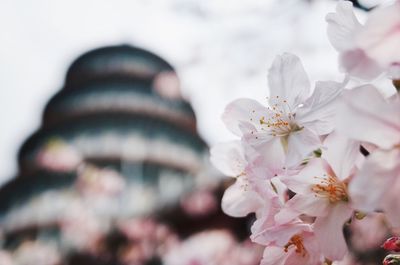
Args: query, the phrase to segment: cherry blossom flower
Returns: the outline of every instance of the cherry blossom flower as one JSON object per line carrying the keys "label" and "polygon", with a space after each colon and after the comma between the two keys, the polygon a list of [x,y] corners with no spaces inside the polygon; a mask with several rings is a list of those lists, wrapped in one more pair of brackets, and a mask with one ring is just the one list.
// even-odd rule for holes
{"label": "cherry blossom flower", "polygon": [[[260,265],[321,265],[323,262],[323,257],[321,254],[318,243],[314,234],[312,231],[310,226],[303,226],[303,230],[297,231],[299,232],[293,235],[282,245],[271,244],[267,246],[264,252],[263,258]],[[281,232],[287,228],[278,227],[278,231],[276,232]],[[287,239],[284,235],[283,238]],[[278,240],[283,242],[283,240]]]}
{"label": "cherry blossom flower", "polygon": [[[265,199],[270,197],[269,194],[273,193],[271,187],[268,183],[269,180],[279,174],[283,173],[284,152],[279,142],[269,142],[265,145],[270,151],[262,156],[259,155],[250,148],[244,148],[242,141],[233,141],[214,146],[211,150],[211,160],[216,167],[223,173],[236,178],[236,182],[226,190],[222,199],[222,208],[224,212],[231,216],[238,217],[242,217],[258,210],[268,203]],[[269,189],[260,188],[267,185]]]}
{"label": "cherry blossom flower", "polygon": [[284,190],[278,184],[277,187],[275,196],[271,198],[268,207],[258,218],[251,228],[252,233],[251,238],[253,242],[266,246],[261,264],[261,265],[278,264],[284,264],[288,265],[293,264],[308,264],[306,265],[322,264],[323,257],[321,253],[313,232],[312,226],[304,222],[297,218],[290,221],[284,224],[278,224],[275,220],[274,216],[283,208],[283,198],[279,194]]}
{"label": "cherry blossom flower", "polygon": [[[355,176],[349,186],[349,192],[351,196],[355,207],[361,211],[370,212],[377,210],[384,210],[390,224],[396,227],[400,227],[400,205],[398,202],[398,191],[400,188],[400,101],[398,96],[386,100],[374,87],[369,85],[353,89],[345,93],[339,110],[337,122],[338,130],[352,138],[371,143],[378,147],[367,158],[361,169]],[[353,126],[356,122],[357,126]]]}
{"label": "cherry blossom flower", "polygon": [[[265,148],[264,145],[270,141],[277,141],[281,143],[287,156],[285,163],[288,167],[300,164],[302,160],[314,150],[319,148],[321,143],[320,136],[330,133],[333,129],[335,102],[342,89],[342,85],[334,82],[317,82],[314,92],[310,96],[310,82],[298,57],[288,53],[276,57],[269,71],[268,77],[270,92],[268,100],[269,106],[264,106],[253,99],[238,99],[227,106],[223,115],[223,119],[227,127],[235,134],[245,139],[246,143],[258,150]],[[266,153],[260,151],[261,155]]]}
{"label": "cherry blossom flower", "polygon": [[[314,234],[312,230],[312,226],[304,223],[297,219],[287,224],[279,225],[274,224],[273,215],[280,208],[279,204],[275,204],[275,209],[269,212],[272,214],[256,221],[252,228],[253,235],[252,238],[255,242],[266,246],[261,264],[262,265],[293,265],[295,264],[320,265],[324,259],[321,253]],[[258,235],[254,233],[258,230]]]}
{"label": "cherry blossom flower", "polygon": [[285,207],[275,216],[277,222],[283,224],[302,214],[316,217],[314,225],[314,229],[316,237],[320,245],[322,253],[330,260],[341,260],[347,252],[347,247],[342,230],[345,222],[351,217],[353,210],[347,188],[347,183],[354,173],[355,167],[355,162],[360,158],[359,148],[359,144],[335,133],[327,137],[323,144],[325,148],[322,153],[322,157],[311,160],[301,172],[296,176],[282,177],[282,181],[287,185],[290,190],[296,192],[296,195],[286,203]]}
{"label": "cherry blossom flower", "polygon": [[372,11],[364,25],[359,22],[354,13],[352,3],[348,1],[340,1],[337,5],[336,12],[328,14],[326,18],[328,25],[328,35],[332,44],[340,54],[340,64],[344,71],[358,78],[370,80],[378,76],[383,72],[387,72],[394,79],[400,78],[400,51],[398,47],[400,46],[400,1],[397,1],[392,5],[377,9]]}

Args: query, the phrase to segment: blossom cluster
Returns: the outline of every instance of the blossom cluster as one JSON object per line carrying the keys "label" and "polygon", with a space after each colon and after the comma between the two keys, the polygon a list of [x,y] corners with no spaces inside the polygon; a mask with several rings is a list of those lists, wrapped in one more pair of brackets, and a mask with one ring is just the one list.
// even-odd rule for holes
{"label": "blossom cluster", "polygon": [[[318,81],[313,89],[299,57],[288,53],[276,57],[268,73],[269,96],[264,104],[251,99],[238,99],[228,105],[222,117],[225,125],[239,140],[216,145],[211,150],[211,159],[216,167],[224,174],[236,178],[235,183],[226,190],[222,200],[222,208],[229,215],[240,218],[254,212],[256,219],[251,228],[251,240],[266,247],[261,265],[286,265],[349,264],[348,248],[343,231],[344,227],[356,219],[360,219],[376,212],[383,212],[389,225],[394,228],[400,227],[400,206],[398,192],[400,188],[400,96],[396,93],[387,98],[370,82],[377,78],[390,78],[396,86],[400,77],[400,0],[390,5],[373,10],[364,24],[360,23],[354,14],[351,1],[339,1],[336,12],[326,15],[328,36],[333,46],[339,53],[340,68],[345,72],[344,82]],[[354,78],[363,84],[357,87],[349,87],[349,81]]]}

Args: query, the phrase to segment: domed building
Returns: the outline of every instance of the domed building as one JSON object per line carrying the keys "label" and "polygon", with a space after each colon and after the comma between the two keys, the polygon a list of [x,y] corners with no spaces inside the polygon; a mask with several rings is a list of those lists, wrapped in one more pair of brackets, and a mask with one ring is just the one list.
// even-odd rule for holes
{"label": "domed building", "polygon": [[[158,56],[142,49],[130,46],[115,46],[94,50],[79,57],[69,68],[63,88],[51,98],[45,108],[41,127],[21,147],[18,158],[19,174],[0,189],[0,243],[3,249],[0,253],[0,264],[75,264],[119,264],[123,265],[154,264],[175,264],[174,256],[187,252],[183,243],[187,238],[189,242],[215,242],[227,248],[209,248],[207,258],[227,255],[233,248],[245,250],[247,259],[242,262],[236,259],[236,264],[258,264],[261,252],[248,242],[239,243],[248,236],[248,219],[236,219],[225,216],[220,210],[219,203],[223,189],[208,162],[208,147],[197,133],[195,116],[190,104],[181,97],[179,86],[179,80],[172,66]],[[197,252],[186,254],[204,260]]]}

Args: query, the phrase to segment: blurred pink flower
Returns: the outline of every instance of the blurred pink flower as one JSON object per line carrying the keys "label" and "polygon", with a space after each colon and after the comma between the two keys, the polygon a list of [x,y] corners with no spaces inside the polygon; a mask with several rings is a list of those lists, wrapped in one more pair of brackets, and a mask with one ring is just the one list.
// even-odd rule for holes
{"label": "blurred pink flower", "polygon": [[122,259],[126,264],[139,265],[144,263],[152,258],[162,256],[172,248],[178,246],[179,242],[178,238],[166,225],[159,223],[152,219],[148,218],[136,218],[122,221],[118,223],[119,230],[128,238],[129,242],[128,246],[121,252]]}
{"label": "blurred pink flower", "polygon": [[15,264],[22,265],[30,265],[34,264],[47,265],[58,265],[61,261],[61,257],[57,250],[57,246],[56,246],[55,242],[48,242],[46,243],[38,241],[26,241],[21,244],[13,254],[13,259]]}
{"label": "blurred pink flower", "polygon": [[9,252],[2,250],[0,250],[0,264],[3,265],[14,265],[14,262],[13,262],[11,254]]}
{"label": "blurred pink flower", "polygon": [[64,217],[60,219],[60,225],[61,235],[63,242],[73,249],[78,250],[84,250],[92,253],[96,253],[99,249],[99,245],[101,241],[104,237],[107,232],[107,230],[102,224],[99,219],[90,212],[85,206],[78,204],[70,206],[70,207],[66,212]]}
{"label": "blurred pink flower", "polygon": [[390,232],[383,213],[371,213],[366,216],[361,220],[354,218],[350,225],[351,236],[350,234],[350,242],[353,248],[360,252],[364,252],[378,248],[389,234]]}
{"label": "blurred pink flower", "polygon": [[203,190],[198,190],[194,191],[187,195],[182,197],[180,201],[181,206],[185,212],[187,214],[191,216],[196,217],[207,215],[213,213],[217,211],[219,207],[218,205],[218,201],[216,197],[211,190],[201,189]]}
{"label": "blurred pink flower", "polygon": [[349,193],[356,208],[362,211],[369,212],[377,210],[383,210],[391,224],[396,227],[400,227],[400,207],[398,193],[400,186],[400,100],[398,95],[387,100],[372,86],[368,85],[351,90],[344,93],[341,107],[339,109],[337,122],[338,130],[351,138],[371,143],[380,148],[374,150],[367,158],[361,169],[354,177],[349,185]]}
{"label": "blurred pink flower", "polygon": [[63,172],[67,172],[76,170],[81,163],[83,159],[82,155],[73,147],[58,139],[54,139],[47,142],[45,146],[40,150],[37,156],[37,160],[40,166],[49,170]]}
{"label": "blurred pink flower", "polygon": [[378,8],[370,13],[365,25],[360,24],[354,13],[351,1],[340,1],[337,5],[336,12],[328,14],[326,18],[328,25],[328,36],[332,44],[340,53],[340,63],[344,70],[351,75],[364,79],[372,79],[384,72],[391,74],[393,79],[400,78],[400,48],[400,1],[397,1],[391,5],[382,8]]}
{"label": "blurred pink flower", "polygon": [[125,179],[118,172],[111,169],[105,168],[101,169],[91,165],[84,165],[78,169],[78,177],[77,184],[78,188],[84,195],[93,196],[112,196],[117,195],[122,192],[125,187]]}
{"label": "blurred pink flower", "polygon": [[223,118],[226,125],[233,133],[244,138],[247,144],[257,149],[262,148],[265,143],[271,141],[277,141],[282,144],[287,156],[285,166],[296,166],[314,150],[318,149],[321,143],[320,136],[330,133],[333,129],[333,122],[336,98],[342,90],[342,85],[334,82],[317,82],[314,94],[310,95],[310,82],[298,57],[291,54],[284,54],[275,58],[268,75],[270,94],[268,101],[270,107],[264,106],[255,100],[247,99],[239,99],[229,104],[226,108]]}
{"label": "blurred pink flower", "polygon": [[215,230],[213,231],[209,231],[196,234],[183,241],[180,245],[170,250],[163,258],[163,264],[168,265],[218,265],[222,264],[223,260],[227,258],[234,249],[237,243],[231,234],[223,230]]}

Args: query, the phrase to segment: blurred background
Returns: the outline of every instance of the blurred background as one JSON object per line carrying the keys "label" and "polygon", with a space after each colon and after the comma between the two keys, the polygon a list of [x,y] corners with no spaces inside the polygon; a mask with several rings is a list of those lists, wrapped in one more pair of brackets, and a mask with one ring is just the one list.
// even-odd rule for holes
{"label": "blurred background", "polygon": [[[263,250],[247,241],[252,217],[237,219],[226,217],[220,209],[221,196],[229,183],[209,164],[208,149],[213,143],[233,139],[219,120],[225,105],[237,97],[264,98],[267,94],[267,69],[277,53],[291,52],[301,56],[311,80],[343,79],[337,68],[337,54],[327,41],[325,15],[335,9],[335,0],[266,0],[234,1],[212,0],[49,1],[18,1],[4,0],[0,3],[0,104],[1,108],[0,153],[0,247],[0,264],[115,264],[128,265],[151,264],[192,265],[231,264],[257,265]],[[361,21],[368,11],[383,0],[354,1]],[[385,236],[387,232],[382,228],[378,236]]]}

